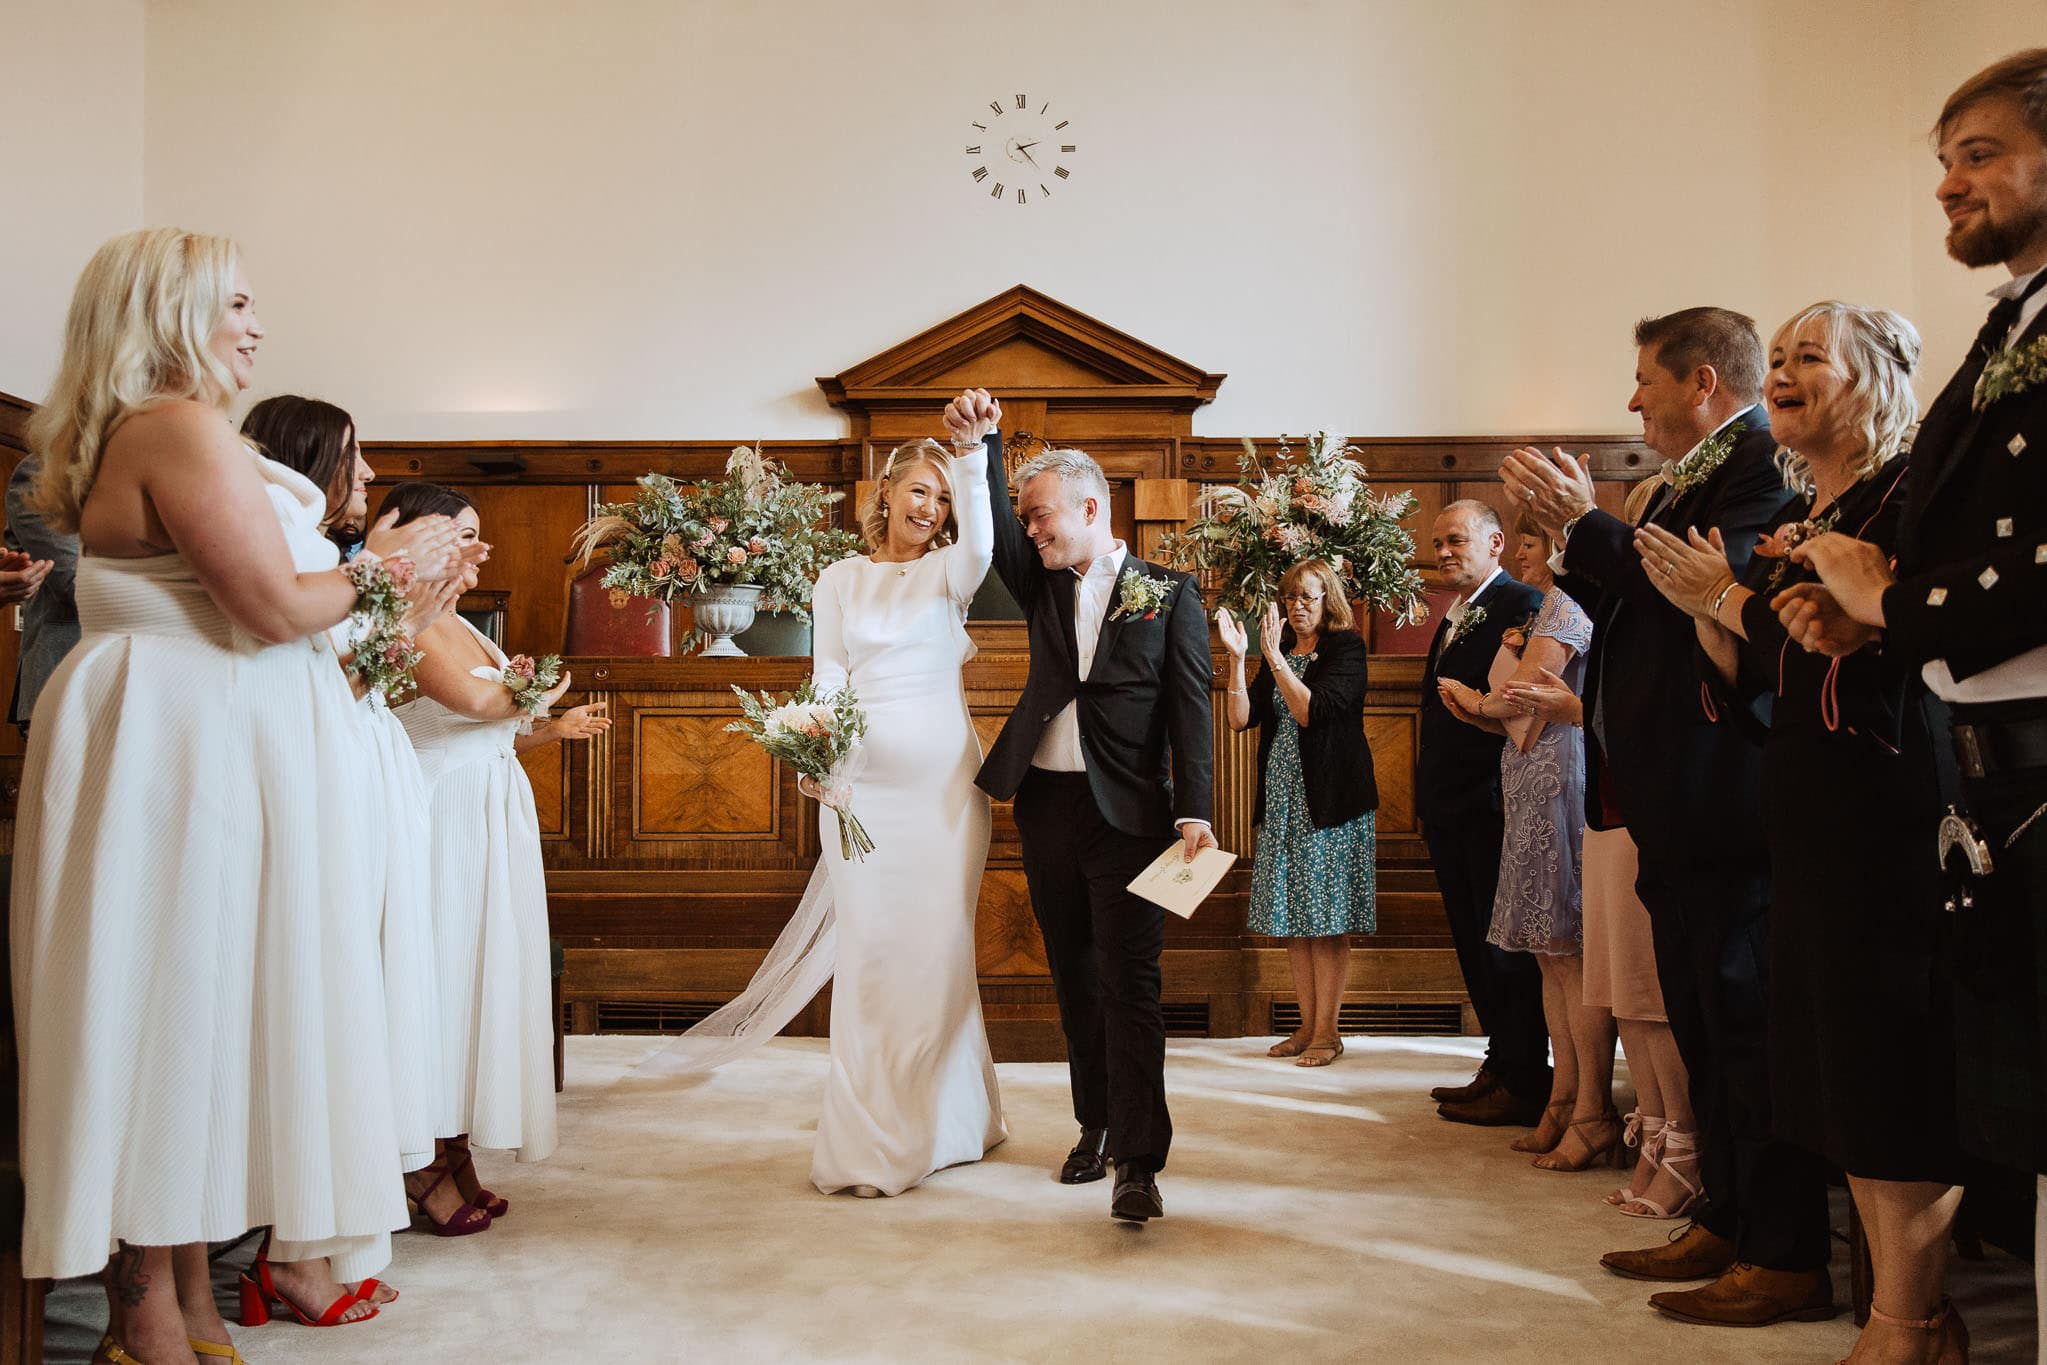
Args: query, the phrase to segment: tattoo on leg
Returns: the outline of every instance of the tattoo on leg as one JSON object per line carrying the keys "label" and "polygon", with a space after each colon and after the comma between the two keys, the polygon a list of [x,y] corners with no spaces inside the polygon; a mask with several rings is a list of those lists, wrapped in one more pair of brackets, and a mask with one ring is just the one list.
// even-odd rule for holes
{"label": "tattoo on leg", "polygon": [[143,1250],[122,1241],[118,1250],[109,1263],[106,1272],[108,1289],[124,1307],[135,1308],[141,1304],[149,1288],[149,1276],[143,1272]]}

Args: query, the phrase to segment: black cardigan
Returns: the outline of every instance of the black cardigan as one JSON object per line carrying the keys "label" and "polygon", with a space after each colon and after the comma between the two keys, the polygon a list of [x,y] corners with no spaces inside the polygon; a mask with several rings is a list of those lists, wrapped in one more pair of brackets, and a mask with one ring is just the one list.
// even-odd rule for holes
{"label": "black cardigan", "polygon": [[[1308,724],[1300,730],[1300,756],[1311,823],[1317,828],[1334,828],[1377,808],[1379,801],[1372,756],[1363,732],[1363,713],[1367,679],[1367,647],[1357,631],[1325,632],[1302,680],[1311,693]],[[1262,659],[1258,676],[1249,686],[1250,722],[1259,728],[1258,786],[1253,823],[1262,821],[1266,797],[1266,769],[1277,723],[1296,724],[1276,690],[1270,660]],[[1282,649],[1290,649],[1295,639],[1290,628],[1282,628]]]}

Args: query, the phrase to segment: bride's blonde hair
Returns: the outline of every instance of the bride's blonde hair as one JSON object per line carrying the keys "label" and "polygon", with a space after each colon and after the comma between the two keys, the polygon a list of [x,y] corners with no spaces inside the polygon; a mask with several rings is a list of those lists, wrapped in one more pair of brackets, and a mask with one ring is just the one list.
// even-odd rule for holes
{"label": "bride's blonde hair", "polygon": [[[861,534],[870,551],[880,549],[886,544],[888,516],[888,493],[922,465],[929,465],[938,474],[948,493],[957,499],[952,458],[944,448],[932,439],[926,438],[899,446],[890,453],[860,514]],[[958,524],[955,510],[949,506],[945,521],[931,540],[929,547],[934,549],[951,543],[957,538]]]}
{"label": "bride's blonde hair", "polygon": [[104,447],[120,424],[139,409],[168,399],[197,399],[227,410],[238,390],[230,369],[209,351],[208,340],[232,300],[238,253],[231,239],[160,227],[128,233],[105,242],[93,256],[78,281],[67,318],[63,356],[47,398],[28,423],[29,447],[42,460],[32,502],[55,530],[76,532],[82,504],[94,484]]}

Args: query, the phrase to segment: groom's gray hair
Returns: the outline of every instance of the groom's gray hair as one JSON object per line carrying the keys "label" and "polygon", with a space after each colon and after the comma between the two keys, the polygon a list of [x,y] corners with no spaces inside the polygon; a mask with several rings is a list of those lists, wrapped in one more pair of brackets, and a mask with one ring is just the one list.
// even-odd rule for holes
{"label": "groom's gray hair", "polygon": [[1110,505],[1110,489],[1105,473],[1093,458],[1081,450],[1069,448],[1051,448],[1022,463],[1012,478],[1012,486],[1019,491],[1032,479],[1043,473],[1057,474],[1070,504],[1077,505],[1088,496],[1095,496],[1103,510]]}

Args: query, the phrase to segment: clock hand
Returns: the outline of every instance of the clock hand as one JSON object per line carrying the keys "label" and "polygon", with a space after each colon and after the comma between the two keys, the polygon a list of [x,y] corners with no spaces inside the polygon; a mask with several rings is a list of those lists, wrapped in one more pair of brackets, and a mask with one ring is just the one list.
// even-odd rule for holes
{"label": "clock hand", "polygon": [[1028,149],[1029,146],[1035,145],[1035,143],[1028,144],[1019,144],[1018,150],[1022,153],[1034,168],[1037,168],[1037,164]]}

